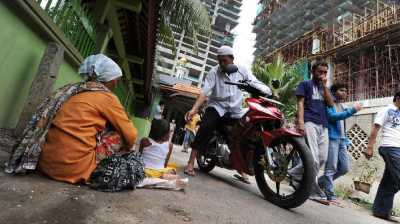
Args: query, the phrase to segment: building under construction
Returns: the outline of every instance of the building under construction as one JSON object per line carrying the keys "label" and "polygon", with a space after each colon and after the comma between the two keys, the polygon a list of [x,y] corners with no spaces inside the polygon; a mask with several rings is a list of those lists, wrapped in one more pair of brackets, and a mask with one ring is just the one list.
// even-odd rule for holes
{"label": "building under construction", "polygon": [[374,114],[382,108],[392,102],[392,97],[395,92],[399,90],[400,72],[400,1],[367,0],[262,0],[259,4],[259,11],[254,24],[254,31],[257,35],[255,55],[269,62],[277,55],[281,55],[287,63],[293,63],[301,59],[309,65],[314,59],[323,58],[329,62],[329,72],[330,82],[344,82],[348,86],[349,95],[347,100],[349,104],[355,101],[361,101],[365,108],[354,117],[346,121],[347,133],[352,142],[350,149],[354,159],[358,159],[367,144],[367,135],[373,122]]}
{"label": "building under construction", "polygon": [[400,3],[395,1],[369,0],[329,0],[325,1],[319,0],[265,0],[260,2],[260,10],[255,22],[254,30],[257,34],[256,45],[256,55],[270,61],[277,54],[281,54],[286,62],[292,63],[300,59],[306,59],[310,61],[318,57],[327,58],[331,63],[331,78],[336,81],[347,82],[349,91],[349,101],[373,99],[391,96],[397,88],[400,78],[399,56],[400,44]]}

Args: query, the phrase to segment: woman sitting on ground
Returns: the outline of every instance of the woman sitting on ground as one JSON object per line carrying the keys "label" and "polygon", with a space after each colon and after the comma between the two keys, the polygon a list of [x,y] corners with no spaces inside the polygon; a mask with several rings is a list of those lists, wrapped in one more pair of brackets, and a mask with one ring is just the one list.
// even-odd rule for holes
{"label": "woman sitting on ground", "polygon": [[104,143],[102,134],[108,125],[115,131],[117,135],[106,135],[112,140],[112,144],[118,146],[123,142],[125,151],[131,150],[135,143],[137,132],[116,95],[111,92],[117,84],[122,75],[121,69],[114,61],[102,54],[90,56],[84,60],[79,70],[80,75],[84,78],[85,82],[67,85],[60,89],[43,103],[42,103],[29,125],[25,130],[23,138],[12,154],[6,169],[7,173],[23,173],[29,170],[34,170],[37,165],[42,173],[56,180],[72,183],[89,182],[92,173],[96,168],[99,159],[96,155],[96,149],[100,141]]}

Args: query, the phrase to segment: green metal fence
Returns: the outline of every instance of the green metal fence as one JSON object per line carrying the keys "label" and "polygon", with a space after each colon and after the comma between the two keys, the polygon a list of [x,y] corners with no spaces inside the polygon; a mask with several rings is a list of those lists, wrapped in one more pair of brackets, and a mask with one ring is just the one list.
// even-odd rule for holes
{"label": "green metal fence", "polygon": [[81,3],[81,0],[35,0],[46,13],[51,17],[53,21],[63,32],[66,36],[81,54],[84,58],[94,52],[95,45],[96,29],[93,22],[92,16],[89,12],[89,9],[85,5]]}

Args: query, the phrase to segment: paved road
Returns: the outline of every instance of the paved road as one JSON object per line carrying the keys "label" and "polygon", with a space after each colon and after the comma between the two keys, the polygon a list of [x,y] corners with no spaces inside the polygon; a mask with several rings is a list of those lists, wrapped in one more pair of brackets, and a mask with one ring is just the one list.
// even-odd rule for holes
{"label": "paved road", "polygon": [[[55,182],[36,174],[22,177],[10,177],[0,171],[0,223],[9,224],[64,223],[73,224],[100,223],[124,224],[137,223],[175,223],[217,223],[258,224],[262,223],[277,224],[297,223],[302,224],[321,223],[360,224],[371,224],[388,223],[370,216],[368,212],[353,207],[343,208],[333,206],[329,207],[312,202],[307,202],[301,207],[291,210],[286,210],[273,205],[262,198],[254,183],[247,185],[240,183],[232,178],[232,172],[216,168],[208,175],[202,174],[190,179],[190,186],[185,193],[160,190],[149,190],[139,189],[131,192],[111,193],[104,193],[91,190],[84,186],[78,186]],[[174,156],[176,162],[182,167],[188,155],[177,151]],[[0,162],[2,157],[0,152]]]}

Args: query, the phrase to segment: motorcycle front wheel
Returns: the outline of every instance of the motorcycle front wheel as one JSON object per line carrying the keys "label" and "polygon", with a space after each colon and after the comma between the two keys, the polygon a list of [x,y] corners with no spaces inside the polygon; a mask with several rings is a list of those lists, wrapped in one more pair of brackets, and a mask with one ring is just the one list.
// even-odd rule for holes
{"label": "motorcycle front wheel", "polygon": [[294,208],[303,204],[308,198],[310,194],[313,181],[315,181],[315,175],[313,171],[313,159],[310,151],[304,140],[304,138],[288,136],[283,138],[275,139],[267,149],[265,153],[269,153],[269,161],[266,154],[256,156],[254,163],[255,178],[259,189],[267,201],[283,208]]}

